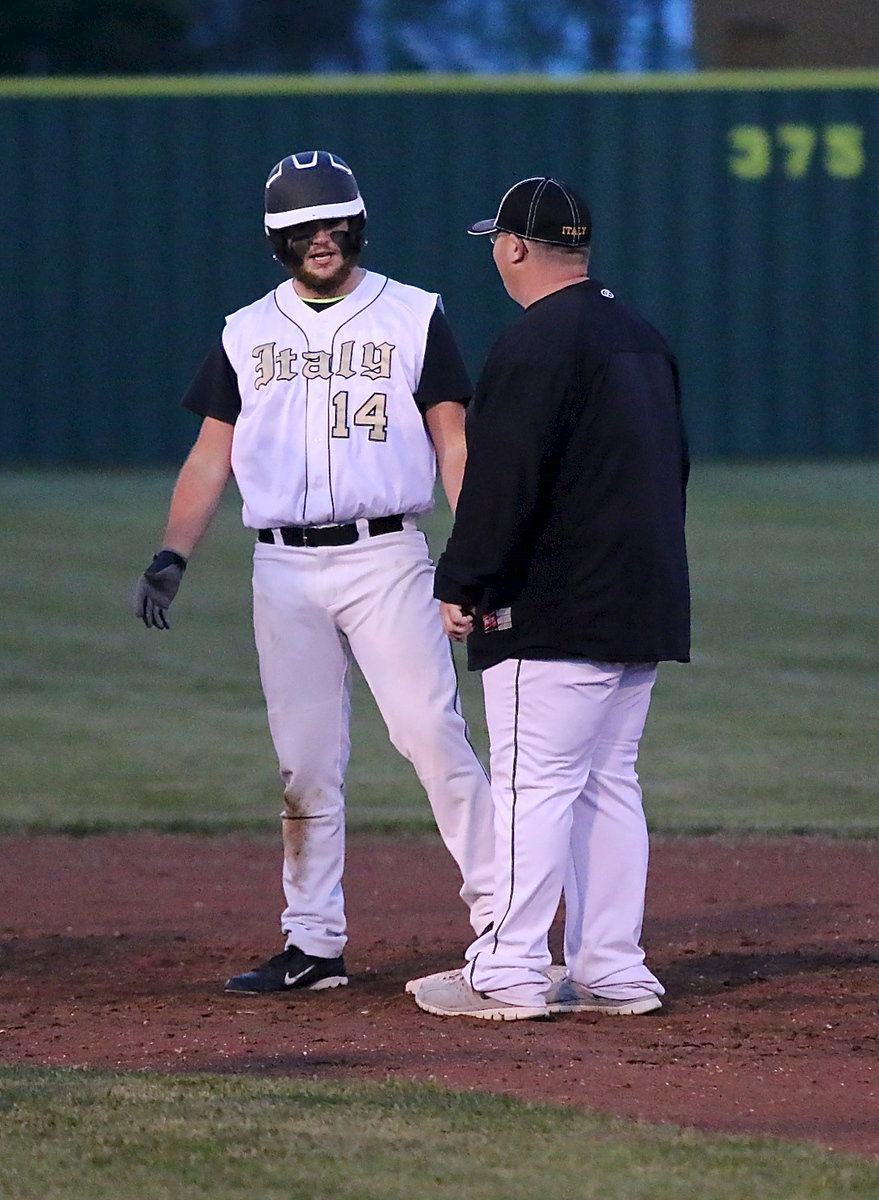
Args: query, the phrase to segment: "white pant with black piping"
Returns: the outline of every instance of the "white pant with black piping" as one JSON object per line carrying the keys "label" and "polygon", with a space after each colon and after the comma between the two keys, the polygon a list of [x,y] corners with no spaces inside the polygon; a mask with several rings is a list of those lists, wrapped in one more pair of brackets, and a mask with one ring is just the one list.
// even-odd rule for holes
{"label": "white pant with black piping", "polygon": [[482,673],[490,746],[495,828],[495,899],[493,928],[470,945],[464,975],[475,989],[515,1004],[541,1004],[548,984],[543,973],[551,962],[547,938],[563,892],[565,900],[565,958],[569,976],[604,997],[619,999],[665,990],[646,966],[640,945],[648,865],[648,835],[635,763],[648,711],[657,665],[564,661],[506,660]]}
{"label": "white pant with black piping", "polygon": [[459,707],[454,663],[432,593],[433,573],[424,537],[415,527],[337,547],[294,547],[257,543],[253,556],[254,628],[270,728],[284,785],[283,839],[284,843],[283,886],[286,904],[281,923],[288,943],[318,957],[337,957],[347,941],[342,885],[345,837],[344,780],[349,754],[349,668],[351,655],[358,663],[386,724],[391,742],[414,766],[429,800],[440,834],[462,873],[461,893],[475,931],[492,920],[492,805],[487,777],[471,746]]}

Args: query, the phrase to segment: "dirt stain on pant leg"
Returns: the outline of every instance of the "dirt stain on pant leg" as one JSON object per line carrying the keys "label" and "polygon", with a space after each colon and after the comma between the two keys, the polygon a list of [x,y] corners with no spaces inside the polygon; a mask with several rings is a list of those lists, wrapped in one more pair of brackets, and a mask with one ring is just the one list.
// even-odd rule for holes
{"label": "dirt stain on pant leg", "polygon": [[308,834],[308,816],[302,798],[294,794],[286,794],[282,815],[282,833],[284,856],[290,871],[294,873],[304,853]]}

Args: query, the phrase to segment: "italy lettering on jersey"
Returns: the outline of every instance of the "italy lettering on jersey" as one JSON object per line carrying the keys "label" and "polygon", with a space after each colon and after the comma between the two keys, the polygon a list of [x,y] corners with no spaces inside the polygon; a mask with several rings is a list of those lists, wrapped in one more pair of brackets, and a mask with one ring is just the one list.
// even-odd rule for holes
{"label": "italy lettering on jersey", "polygon": [[254,529],[297,524],[324,524],[399,513],[420,514],[432,508],[436,466],[435,453],[414,396],[421,373],[428,327],[439,296],[368,271],[354,291],[319,313],[299,299],[289,279],[258,301],[228,316],[221,339],[237,377],[242,406],[233,432],[232,467],[243,501],[243,524]]}

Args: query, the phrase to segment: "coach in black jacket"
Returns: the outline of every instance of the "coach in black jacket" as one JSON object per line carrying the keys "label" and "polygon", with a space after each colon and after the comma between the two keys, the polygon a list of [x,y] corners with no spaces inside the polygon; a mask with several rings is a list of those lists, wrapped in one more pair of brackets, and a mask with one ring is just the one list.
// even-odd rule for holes
{"label": "coach in black jacket", "polygon": [[[468,640],[469,667],[483,671],[496,817],[496,888],[494,926],[468,949],[463,976],[425,981],[415,992],[419,1005],[432,1012],[497,1019],[538,1016],[548,1011],[646,1012],[659,1007],[663,988],[645,965],[640,940],[647,867],[647,836],[635,763],[659,660],[689,660],[689,592],[684,523],[688,461],[675,362],[662,335],[587,273],[591,220],[585,202],[561,181],[540,177],[520,181],[505,195],[495,218],[472,225],[470,233],[491,235],[494,261],[508,292],[526,311],[490,351],[467,421],[468,461],[452,535],[437,567],[435,591],[449,636]],[[546,939],[564,889],[566,979],[551,967]]]}

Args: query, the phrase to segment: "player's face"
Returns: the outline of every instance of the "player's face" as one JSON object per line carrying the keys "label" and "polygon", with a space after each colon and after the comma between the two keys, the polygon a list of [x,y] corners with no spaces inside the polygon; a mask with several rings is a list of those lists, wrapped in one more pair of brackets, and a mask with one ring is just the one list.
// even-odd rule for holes
{"label": "player's face", "polygon": [[293,274],[295,278],[306,290],[323,297],[335,295],[351,275],[355,259],[347,253],[349,221],[345,218],[335,222],[315,222],[302,228],[303,237],[291,239],[293,249],[302,262]]}

